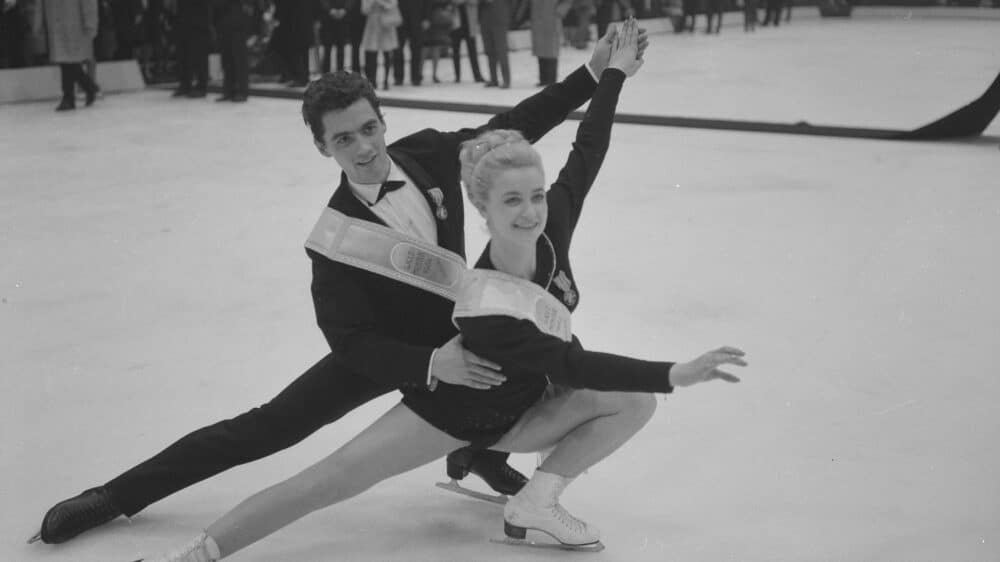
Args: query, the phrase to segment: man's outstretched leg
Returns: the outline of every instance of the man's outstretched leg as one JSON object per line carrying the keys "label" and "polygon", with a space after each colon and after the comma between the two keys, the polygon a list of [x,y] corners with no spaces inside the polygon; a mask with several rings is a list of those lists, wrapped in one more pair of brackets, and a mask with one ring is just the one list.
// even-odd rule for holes
{"label": "man's outstretched leg", "polygon": [[52,544],[65,542],[86,531],[104,524],[122,515],[132,516],[156,501],[235,466],[251,462],[292,446],[325,425],[335,421],[358,406],[392,390],[344,368],[328,354],[266,404],[233,418],[197,430],[185,436],[156,455],[105,484],[58,503],[45,514],[37,540]]}

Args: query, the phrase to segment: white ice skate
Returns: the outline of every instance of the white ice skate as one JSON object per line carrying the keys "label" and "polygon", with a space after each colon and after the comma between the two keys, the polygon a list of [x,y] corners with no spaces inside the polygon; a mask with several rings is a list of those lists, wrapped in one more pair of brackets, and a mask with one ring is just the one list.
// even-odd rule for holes
{"label": "white ice skate", "polygon": [[219,550],[213,539],[203,533],[187,545],[178,550],[162,556],[146,559],[142,559],[136,562],[217,562],[221,557]]}
{"label": "white ice skate", "polygon": [[[538,548],[551,548],[576,551],[599,552],[605,548],[600,541],[600,533],[596,528],[571,515],[557,502],[546,505],[539,505],[523,499],[519,495],[510,499],[504,510],[504,529],[505,537],[501,539],[494,539],[493,542],[518,546],[528,546]],[[542,532],[559,542],[555,543],[533,541],[526,538],[528,529]]]}

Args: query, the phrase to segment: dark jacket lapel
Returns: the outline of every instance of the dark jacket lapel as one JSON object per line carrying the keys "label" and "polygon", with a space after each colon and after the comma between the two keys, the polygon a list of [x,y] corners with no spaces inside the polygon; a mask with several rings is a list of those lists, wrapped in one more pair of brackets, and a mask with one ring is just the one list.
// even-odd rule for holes
{"label": "dark jacket lapel", "polygon": [[[414,183],[424,196],[428,203],[437,225],[438,245],[464,256],[464,222],[459,208],[462,204],[461,199],[445,193],[442,186],[435,184],[434,180],[426,170],[418,162],[399,150],[389,147],[388,151],[391,157]],[[430,193],[430,189],[437,189],[442,199],[439,204]],[[443,207],[446,216],[443,220],[438,207]]]}

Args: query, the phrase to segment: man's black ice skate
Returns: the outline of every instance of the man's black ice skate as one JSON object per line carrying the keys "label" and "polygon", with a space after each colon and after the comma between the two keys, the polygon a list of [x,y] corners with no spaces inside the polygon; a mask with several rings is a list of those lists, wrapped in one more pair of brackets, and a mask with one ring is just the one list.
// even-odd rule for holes
{"label": "man's black ice skate", "polygon": [[28,541],[29,544],[39,541],[49,544],[56,544],[65,542],[88,530],[106,523],[120,516],[122,512],[113,505],[110,495],[103,486],[89,489],[74,497],[58,503],[47,512],[43,519],[40,531]]}
{"label": "man's black ice skate", "polygon": [[[447,483],[437,483],[438,487],[494,503],[505,504],[508,496],[516,494],[527,483],[527,478],[522,474],[507,464],[508,453],[489,450],[476,450],[469,448],[464,448],[447,455],[447,473],[451,480]],[[457,481],[464,479],[470,472],[478,476],[500,495],[485,494],[462,487]]]}

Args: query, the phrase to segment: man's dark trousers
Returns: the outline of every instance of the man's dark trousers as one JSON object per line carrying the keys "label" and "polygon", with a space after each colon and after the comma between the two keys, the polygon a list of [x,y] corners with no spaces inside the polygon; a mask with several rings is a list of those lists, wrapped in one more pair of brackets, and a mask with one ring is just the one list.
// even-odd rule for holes
{"label": "man's dark trousers", "polygon": [[269,402],[233,418],[196,430],[177,441],[152,458],[118,476],[105,485],[115,506],[127,516],[137,513],[149,505],[178,491],[233,467],[265,457],[294,445],[324,426],[335,421],[359,406],[394,389],[349,371],[330,354],[320,360]]}

